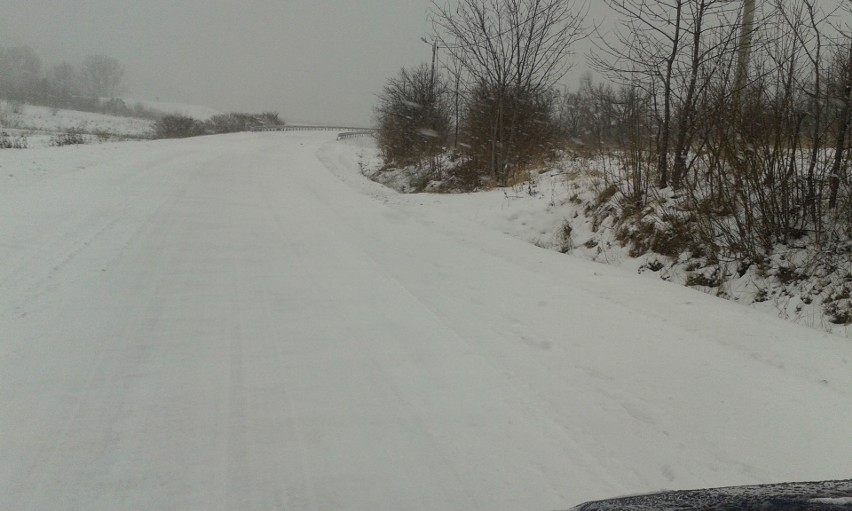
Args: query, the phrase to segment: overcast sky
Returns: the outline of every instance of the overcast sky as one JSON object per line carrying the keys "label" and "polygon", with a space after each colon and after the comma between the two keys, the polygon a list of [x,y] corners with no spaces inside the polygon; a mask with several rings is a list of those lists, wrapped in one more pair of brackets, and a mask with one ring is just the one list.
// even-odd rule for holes
{"label": "overcast sky", "polygon": [[[63,60],[78,64],[87,55],[104,54],[117,58],[126,68],[125,82],[129,97],[204,105],[224,111],[277,110],[287,122],[339,123],[361,125],[371,124],[375,96],[387,78],[403,67],[429,61],[431,48],[420,40],[431,28],[428,16],[429,0],[0,0],[0,46],[30,45],[40,54],[45,68]],[[600,23],[607,11],[601,0],[591,0],[591,18]],[[575,84],[577,76],[587,69],[580,54],[575,69],[565,82]],[[587,45],[578,48],[582,54]]]}
{"label": "overcast sky", "polygon": [[429,61],[431,49],[419,39],[430,31],[427,0],[0,0],[0,46],[30,45],[41,55],[44,68],[63,60],[78,64],[86,55],[103,53],[116,58],[125,66],[125,83],[129,97],[204,105],[225,111],[277,110],[290,122],[320,122],[365,125],[371,122],[374,99],[386,79],[402,67]]}

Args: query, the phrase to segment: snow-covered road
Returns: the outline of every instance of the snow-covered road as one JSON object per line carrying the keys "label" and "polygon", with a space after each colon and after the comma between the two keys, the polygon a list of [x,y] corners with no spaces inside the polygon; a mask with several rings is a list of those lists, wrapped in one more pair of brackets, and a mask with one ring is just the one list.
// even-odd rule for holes
{"label": "snow-covered road", "polygon": [[414,196],[397,196],[359,177],[352,147],[325,133],[271,133],[0,153],[0,510],[554,510],[591,499],[645,491],[797,480],[849,478],[852,470],[852,344],[713,297],[540,249],[452,216]]}

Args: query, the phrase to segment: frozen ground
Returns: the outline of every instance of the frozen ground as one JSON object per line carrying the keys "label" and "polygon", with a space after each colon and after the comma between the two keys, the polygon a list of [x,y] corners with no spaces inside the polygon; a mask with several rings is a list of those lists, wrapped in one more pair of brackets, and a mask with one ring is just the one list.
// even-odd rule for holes
{"label": "frozen ground", "polygon": [[553,510],[604,497],[660,490],[848,477],[852,469],[852,347],[848,340],[800,327],[754,310],[622,270],[539,249],[477,222],[476,203],[442,208],[441,199],[399,195],[362,177],[351,145],[334,141],[334,132],[252,134],[0,152],[0,509],[183,509],[362,509]]}

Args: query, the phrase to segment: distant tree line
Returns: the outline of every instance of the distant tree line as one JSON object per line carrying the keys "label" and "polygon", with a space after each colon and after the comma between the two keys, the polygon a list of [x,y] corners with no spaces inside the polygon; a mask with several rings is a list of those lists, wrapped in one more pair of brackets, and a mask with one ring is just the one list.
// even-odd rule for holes
{"label": "distant tree line", "polygon": [[165,115],[158,119],[154,127],[156,138],[182,138],[205,135],[231,133],[248,131],[255,127],[268,126],[281,126],[285,124],[277,112],[264,112],[259,114],[241,113],[229,113],[216,115],[205,121],[182,115]]}
{"label": "distant tree line", "polygon": [[0,48],[0,98],[12,101],[56,108],[65,108],[150,118],[156,117],[155,113],[140,106],[130,107],[117,97],[123,92],[124,68],[117,59],[104,55],[93,55],[86,57],[78,66],[64,61],[45,69],[37,52],[29,46]]}
{"label": "distant tree line", "polygon": [[230,113],[217,115],[205,121],[182,115],[170,115],[139,105],[130,106],[117,96],[123,92],[124,68],[117,59],[104,55],[94,55],[87,57],[77,66],[65,61],[43,70],[42,62],[36,51],[27,46],[6,48],[0,47],[0,99],[36,105],[143,118],[155,120],[155,136],[159,138],[173,138],[244,131],[257,126],[273,126],[285,124],[277,112],[249,113]]}

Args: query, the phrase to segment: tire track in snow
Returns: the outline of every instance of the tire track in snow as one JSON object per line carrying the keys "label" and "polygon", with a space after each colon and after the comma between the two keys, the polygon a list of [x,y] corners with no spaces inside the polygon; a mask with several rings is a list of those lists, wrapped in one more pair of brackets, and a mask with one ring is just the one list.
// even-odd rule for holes
{"label": "tire track in snow", "polygon": [[[52,494],[53,478],[62,477],[64,459],[69,451],[77,451],[81,436],[89,434],[85,425],[93,422],[93,416],[99,418],[105,413],[104,423],[114,424],[123,407],[116,409],[103,409],[104,404],[125,401],[121,399],[109,399],[112,395],[125,396],[129,391],[133,379],[126,377],[135,373],[131,368],[110,368],[109,355],[123,346],[132,349],[138,342],[138,332],[150,332],[161,314],[163,303],[160,296],[168,265],[159,263],[154,274],[148,276],[154,285],[148,287],[143,307],[121,327],[120,335],[103,339],[95,346],[89,346],[88,353],[95,357],[86,363],[81,388],[64,389],[67,394],[75,396],[71,405],[66,405],[67,410],[53,420],[42,419],[35,422],[37,430],[31,431],[47,441],[40,444],[37,451],[28,454],[24,468],[13,478],[15,489],[7,495],[12,499],[9,509],[44,509],[51,506],[42,500]],[[178,190],[164,203],[159,206],[146,227],[161,226],[163,220],[185,192],[185,187]],[[102,461],[108,453],[104,450],[86,455],[92,462]],[[114,375],[118,378],[115,385],[104,386],[104,375]],[[175,249],[173,245],[159,261],[169,261],[174,257]],[[47,412],[50,396],[45,396],[47,403],[32,403],[27,406],[37,406]],[[100,468],[97,463],[77,468],[82,471]],[[19,492],[35,488],[41,489],[28,495]],[[145,229],[141,229],[134,234],[132,240],[137,240]],[[108,449],[113,446],[92,444],[90,446]],[[109,225],[115,225],[122,219],[117,217]],[[75,318],[80,322],[85,322],[87,318]],[[106,345],[117,340],[119,345]],[[130,363],[139,361],[133,358]],[[168,228],[173,232],[175,227]]]}

